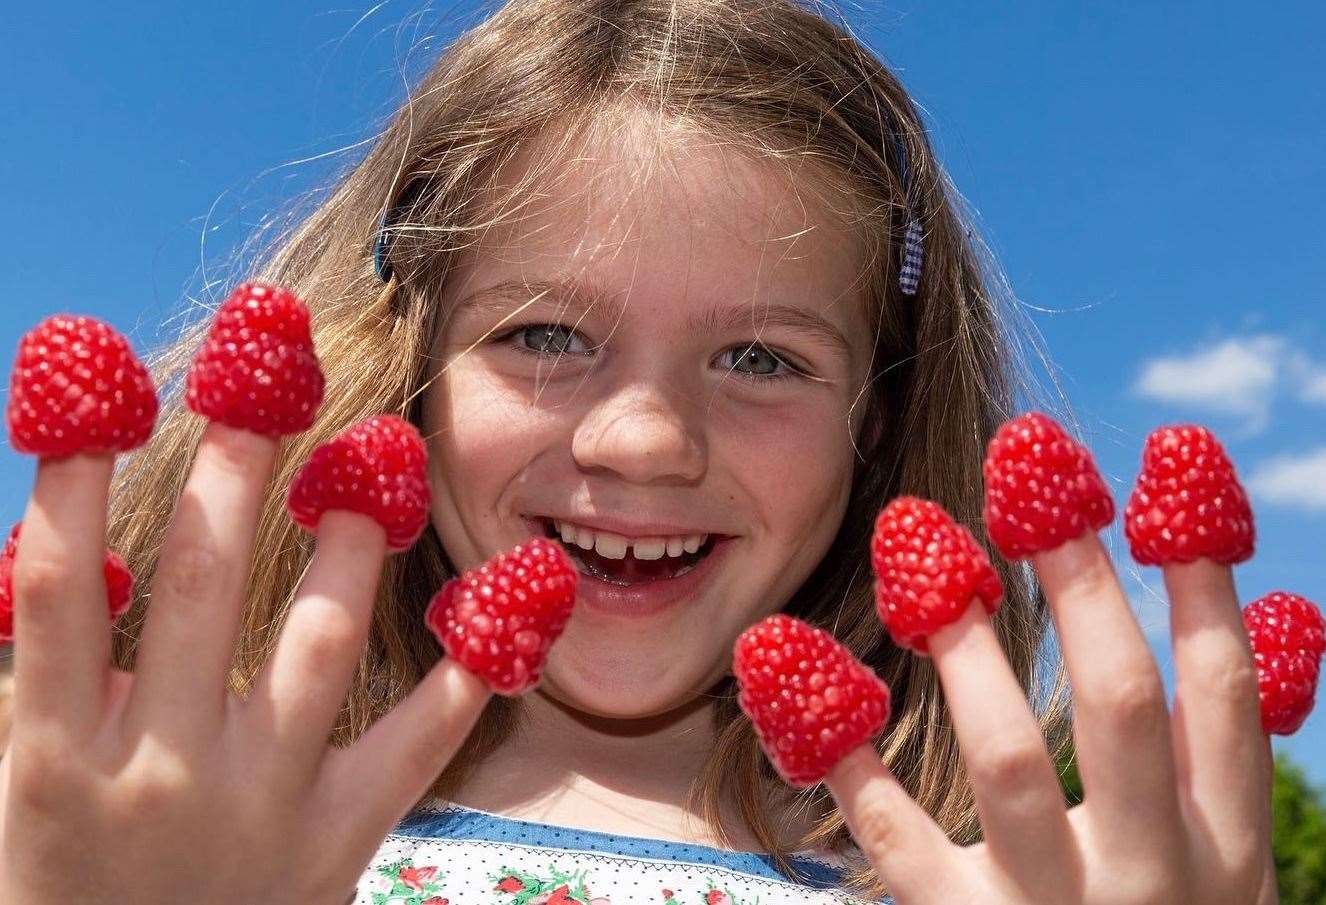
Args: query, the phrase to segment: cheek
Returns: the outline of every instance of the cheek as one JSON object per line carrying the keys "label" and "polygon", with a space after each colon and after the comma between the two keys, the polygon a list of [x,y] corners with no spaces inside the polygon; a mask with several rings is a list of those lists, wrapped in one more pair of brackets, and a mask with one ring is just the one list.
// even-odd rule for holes
{"label": "cheek", "polygon": [[502,498],[528,464],[550,445],[559,428],[554,414],[531,405],[528,395],[485,368],[476,356],[474,361],[458,360],[437,378],[426,401],[429,465],[435,491],[435,513],[445,542],[454,522],[464,522],[468,532],[480,528],[477,522],[502,516]]}
{"label": "cheek", "polygon": [[433,457],[445,475],[479,476],[517,463],[520,457],[520,440],[531,432],[513,429],[514,424],[528,424],[529,410],[515,393],[503,392],[502,382],[481,368],[458,363],[438,378],[436,395],[430,402]]}
{"label": "cheek", "polygon": [[833,405],[803,406],[764,413],[762,417],[745,419],[727,434],[726,457],[742,485],[755,501],[765,528],[774,536],[835,534],[837,521],[828,517],[841,510],[849,489],[853,455],[847,419]]}

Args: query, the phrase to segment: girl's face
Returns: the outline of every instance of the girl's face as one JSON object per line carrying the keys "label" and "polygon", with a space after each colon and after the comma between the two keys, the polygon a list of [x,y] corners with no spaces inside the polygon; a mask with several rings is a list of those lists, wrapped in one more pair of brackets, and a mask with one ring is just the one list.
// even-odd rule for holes
{"label": "girl's face", "polygon": [[[689,703],[729,671],[733,639],[752,622],[783,607],[820,560],[838,530],[848,497],[871,344],[865,306],[855,280],[861,260],[857,239],[779,171],[677,134],[640,129],[610,141],[588,143],[527,199],[519,222],[493,229],[465,251],[448,281],[434,353],[439,368],[424,401],[435,495],[433,522],[455,567],[466,570],[533,535],[557,535],[576,557],[581,579],[576,608],[544,671],[543,691],[576,711],[617,719],[655,715]],[[533,158],[525,155],[509,164],[502,182],[514,183]]]}

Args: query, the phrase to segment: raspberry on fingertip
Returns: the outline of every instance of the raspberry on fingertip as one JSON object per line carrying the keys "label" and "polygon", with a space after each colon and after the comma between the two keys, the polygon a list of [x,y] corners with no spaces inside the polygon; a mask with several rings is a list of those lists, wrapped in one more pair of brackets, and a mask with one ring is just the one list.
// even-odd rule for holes
{"label": "raspberry on fingertip", "polygon": [[1006,558],[1019,559],[1059,547],[1065,542],[1106,526],[1114,519],[1114,502],[1089,450],[1071,438],[1057,422],[1040,412],[1030,412],[1002,424],[988,445],[983,471],[986,485],[985,521],[991,540]]}
{"label": "raspberry on fingertip", "polygon": [[412,546],[427,525],[432,491],[428,480],[426,447],[417,428],[397,415],[377,415],[354,424],[315,449],[289,488],[286,507],[295,523],[314,534],[321,517],[328,510],[352,511],[374,518],[386,532],[388,549],[397,553]]}
{"label": "raspberry on fingertip", "polygon": [[876,576],[875,591],[878,616],[896,644],[928,656],[927,636],[959,619],[976,598],[990,615],[996,613],[1004,588],[985,551],[967,528],[956,523],[938,503],[905,495],[890,502],[877,517],[871,545],[871,562]]}
{"label": "raspberry on fingertip", "polygon": [[238,286],[219,308],[204,343],[195,356],[187,381],[185,398],[188,408],[214,422],[272,437],[302,432],[312,425],[323,397],[324,379],[311,339],[309,311],[302,301],[286,289],[248,281]]}
{"label": "raspberry on fingertip", "polygon": [[45,319],[21,338],[12,374],[6,414],[11,446],[17,451],[44,457],[62,457],[80,453],[119,453],[141,446],[151,435],[158,412],[158,402],[153,381],[125,337],[108,324],[91,317],[59,314]]}
{"label": "raspberry on fingertip", "polygon": [[488,684],[496,694],[516,696],[536,686],[551,646],[563,631],[573,609],[579,577],[574,565],[558,542],[536,536],[447,582],[429,603],[424,621],[447,653]]}
{"label": "raspberry on fingertip", "polygon": [[1250,503],[1226,451],[1210,431],[1202,426],[1184,424],[1159,428],[1146,439],[1141,472],[1125,511],[1125,532],[1134,559],[1145,566],[1192,562],[1203,557],[1228,566],[1252,558],[1255,542],[1255,528]]}
{"label": "raspberry on fingertip", "polygon": [[752,722],[762,746],[778,773],[793,787],[803,788],[821,781],[842,758],[877,735],[887,722],[890,711],[890,693],[887,684],[829,633],[785,614],[775,614],[744,631],[734,644],[733,671],[739,686],[738,704]]}

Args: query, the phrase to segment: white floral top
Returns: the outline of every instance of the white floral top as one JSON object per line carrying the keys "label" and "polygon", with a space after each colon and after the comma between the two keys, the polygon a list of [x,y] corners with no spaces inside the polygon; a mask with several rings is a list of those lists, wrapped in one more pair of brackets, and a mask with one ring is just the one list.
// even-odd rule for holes
{"label": "white floral top", "polygon": [[438,801],[409,813],[388,835],[358,885],[354,905],[860,905],[861,901],[839,889],[847,861],[832,853],[799,852],[790,859],[798,877],[782,875],[768,855],[723,850],[706,846],[581,830],[508,818]]}

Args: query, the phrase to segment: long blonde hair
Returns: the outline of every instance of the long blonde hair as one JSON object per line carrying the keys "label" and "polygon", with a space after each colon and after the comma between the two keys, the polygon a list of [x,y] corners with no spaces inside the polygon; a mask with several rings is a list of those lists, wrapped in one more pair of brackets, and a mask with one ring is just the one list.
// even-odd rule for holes
{"label": "long blonde hair", "polygon": [[[249,275],[289,287],[308,301],[327,384],[326,401],[312,429],[285,441],[261,519],[232,680],[234,692],[245,695],[274,644],[313,545],[284,513],[282,491],[314,447],[355,419],[396,411],[418,423],[420,392],[431,376],[427,351],[444,314],[433,309],[456,253],[498,218],[519,215],[522,185],[495,197],[494,173],[527,141],[565,141],[613,112],[637,111],[674,119],[740,153],[768,162],[810,162],[830,186],[849,194],[868,258],[864,278],[876,330],[874,364],[860,403],[867,406],[849,508],[829,553],[784,610],[831,630],[889,683],[896,708],[879,752],[901,782],[956,842],[973,842],[980,833],[969,785],[932,662],[893,647],[874,616],[867,544],[874,516],[888,499],[904,492],[937,500],[983,539],[981,456],[997,425],[1013,413],[1023,381],[1001,308],[998,273],[969,226],[960,198],[939,166],[906,90],[879,58],[825,12],[786,0],[511,0],[447,47],[364,157],[337,182],[323,204],[272,243]],[[151,445],[124,460],[113,496],[109,539],[138,576],[139,597],[118,626],[116,664],[130,670],[165,527],[201,435],[202,423],[179,406],[179,384],[206,323],[197,323],[154,361],[166,405]],[[387,562],[368,641],[332,741],[347,744],[406,695],[440,656],[421,619],[427,601],[452,570],[431,527],[413,548]],[[720,801],[735,798],[748,828],[785,867],[789,847],[768,807],[779,787],[737,706],[730,680],[717,690],[717,742],[693,789],[693,804],[722,832]],[[1008,592],[994,624],[1015,672],[1037,708],[1055,753],[1067,739],[1062,666],[1039,657],[1048,614],[1027,573],[996,558]],[[496,698],[454,763],[429,791],[443,796],[514,727],[520,703]],[[838,848],[848,841],[843,822],[823,789],[807,791],[795,804],[820,817],[802,845]],[[924,228],[924,266],[918,294],[903,295],[898,285],[899,250],[909,211]],[[384,284],[375,273],[372,252],[382,214],[389,209],[400,215],[392,229],[391,279]],[[906,185],[899,179],[900,151],[908,160]]]}

